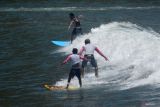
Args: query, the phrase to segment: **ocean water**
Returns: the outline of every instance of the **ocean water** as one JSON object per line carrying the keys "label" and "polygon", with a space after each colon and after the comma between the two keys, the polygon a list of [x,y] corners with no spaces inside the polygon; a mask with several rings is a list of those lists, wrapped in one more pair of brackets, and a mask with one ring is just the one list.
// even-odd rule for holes
{"label": "ocean water", "polygon": [[[105,0],[101,1],[95,0],[91,1],[89,0],[85,1],[63,0],[58,1],[46,0],[33,1],[19,0],[2,0],[0,3],[0,81],[0,107],[159,107],[160,105],[160,50],[160,13],[160,2],[156,0],[137,0],[133,1],[129,0],[118,1],[112,0]],[[102,57],[95,52],[95,57],[97,60],[99,68],[99,78],[95,77],[92,71],[85,73],[85,76],[82,80],[83,87],[81,89],[72,91],[49,91],[43,88],[43,84],[62,85],[66,86],[70,67],[70,63],[61,67],[61,63],[74,47],[79,49],[84,45],[84,41],[88,37],[109,59],[109,61],[105,61]],[[70,40],[70,31],[67,30],[69,22],[68,13],[74,12],[77,15],[83,15],[81,22],[83,31],[83,35],[77,37],[73,42],[73,44],[67,47],[59,47],[51,44],[51,40]],[[78,86],[78,81],[75,77],[71,82],[72,85]]]}

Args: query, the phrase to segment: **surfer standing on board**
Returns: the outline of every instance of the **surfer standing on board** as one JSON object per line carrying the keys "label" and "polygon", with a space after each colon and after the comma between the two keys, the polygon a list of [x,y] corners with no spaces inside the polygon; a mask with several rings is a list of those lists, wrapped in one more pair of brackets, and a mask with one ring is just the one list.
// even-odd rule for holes
{"label": "surfer standing on board", "polygon": [[65,64],[69,61],[71,61],[71,66],[72,64],[68,79],[68,83],[66,88],[68,89],[69,85],[70,82],[72,78],[76,75],[79,81],[80,88],[82,86],[81,75],[81,64],[80,66],[81,59],[85,59],[76,53],[78,53],[78,49],[77,48],[73,48],[72,53],[74,54],[69,55],[63,62],[62,64]]}
{"label": "surfer standing on board", "polygon": [[90,43],[90,39],[86,39],[85,42],[85,46],[82,47],[79,53],[79,55],[82,55],[83,51],[84,53],[84,58],[88,60],[83,60],[82,65],[82,76],[84,76],[84,67],[88,66],[87,65],[87,63],[89,60],[91,64],[95,69],[95,76],[98,77],[98,68],[97,63],[94,57],[94,51],[95,51],[101,55],[103,58],[104,56],[104,58],[107,62],[108,59],[97,47]]}
{"label": "surfer standing on board", "polygon": [[81,18],[79,17],[83,15],[81,15],[78,17],[76,17],[73,13],[69,13],[70,23],[68,29],[69,30],[72,26],[73,29],[71,35],[71,44],[74,38],[75,39],[76,36],[80,34],[82,34],[82,30],[79,18]]}

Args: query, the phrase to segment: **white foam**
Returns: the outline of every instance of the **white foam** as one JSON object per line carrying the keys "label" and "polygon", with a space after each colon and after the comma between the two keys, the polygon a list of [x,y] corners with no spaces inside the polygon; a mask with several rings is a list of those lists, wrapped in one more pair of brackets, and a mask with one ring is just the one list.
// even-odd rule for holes
{"label": "white foam", "polygon": [[[109,58],[109,62],[107,62],[99,55],[95,52],[95,56],[100,67],[100,76],[97,80],[93,73],[86,74],[86,78],[83,79],[83,84],[84,86],[88,86],[112,83],[121,86],[121,89],[125,89],[144,85],[148,85],[148,84],[157,86],[160,82],[160,37],[159,39],[160,34],[157,33],[152,30],[143,28],[129,22],[112,22],[114,23],[104,24],[99,27],[91,29],[91,32],[87,34],[81,36],[76,39],[71,46],[66,47],[59,50],[57,51],[62,52],[66,52],[67,54],[71,53],[72,48],[75,47],[79,49],[84,45],[84,39],[89,38],[93,44],[94,44]],[[65,83],[63,82],[68,80],[66,79],[62,80],[64,81],[58,81],[57,84],[66,84],[66,81]],[[78,84],[78,79],[77,81],[76,79],[72,81],[73,83]]]}

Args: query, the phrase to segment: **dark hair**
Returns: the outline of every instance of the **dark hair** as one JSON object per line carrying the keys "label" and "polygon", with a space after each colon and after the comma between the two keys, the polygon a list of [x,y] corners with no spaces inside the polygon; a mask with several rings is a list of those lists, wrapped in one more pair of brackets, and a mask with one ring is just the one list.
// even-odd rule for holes
{"label": "dark hair", "polygon": [[76,17],[75,16],[73,13],[69,13],[69,16],[71,20]]}
{"label": "dark hair", "polygon": [[89,44],[90,43],[90,39],[85,39],[85,44]]}
{"label": "dark hair", "polygon": [[77,54],[78,53],[78,49],[77,48],[73,48],[72,52],[73,54]]}

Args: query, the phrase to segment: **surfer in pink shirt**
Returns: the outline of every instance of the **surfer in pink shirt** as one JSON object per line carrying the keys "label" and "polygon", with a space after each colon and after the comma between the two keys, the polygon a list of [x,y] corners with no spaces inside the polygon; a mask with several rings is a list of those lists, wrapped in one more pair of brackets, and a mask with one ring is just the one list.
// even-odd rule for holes
{"label": "surfer in pink shirt", "polygon": [[68,79],[67,87],[65,88],[68,88],[71,80],[74,76],[78,76],[76,77],[78,78],[80,87],[82,86],[81,75],[81,67],[80,62],[81,64],[81,59],[85,59],[76,53],[78,53],[78,49],[77,48],[73,48],[72,53],[74,54],[71,54],[64,60],[62,64],[65,64],[69,61],[71,61],[71,68]]}

